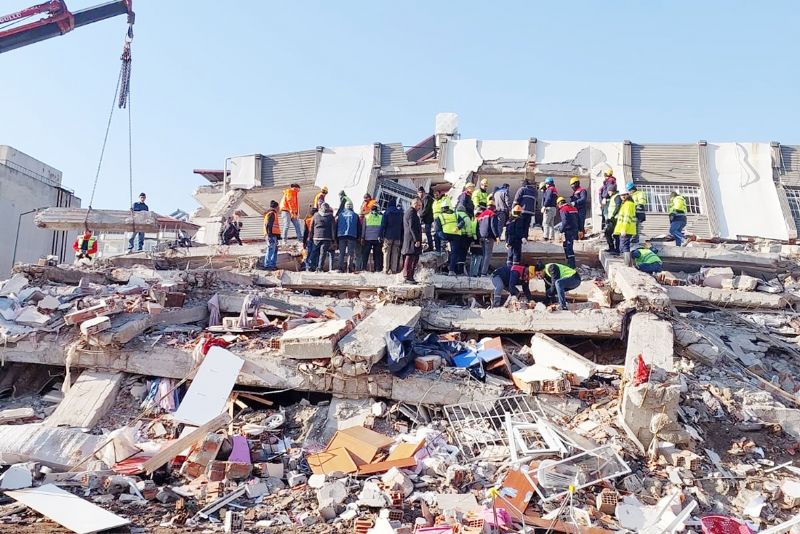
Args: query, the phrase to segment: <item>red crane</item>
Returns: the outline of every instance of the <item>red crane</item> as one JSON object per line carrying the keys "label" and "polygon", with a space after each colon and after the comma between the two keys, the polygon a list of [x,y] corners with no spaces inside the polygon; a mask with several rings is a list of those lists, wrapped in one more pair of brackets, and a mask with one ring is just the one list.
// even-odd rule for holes
{"label": "red crane", "polygon": [[[74,12],[69,11],[64,0],[52,0],[0,17],[0,53],[5,52],[67,33],[73,29],[123,14],[127,14],[129,26],[133,24],[135,15],[132,9],[132,0],[116,0]],[[38,15],[46,15],[42,18],[22,24],[22,22]]]}

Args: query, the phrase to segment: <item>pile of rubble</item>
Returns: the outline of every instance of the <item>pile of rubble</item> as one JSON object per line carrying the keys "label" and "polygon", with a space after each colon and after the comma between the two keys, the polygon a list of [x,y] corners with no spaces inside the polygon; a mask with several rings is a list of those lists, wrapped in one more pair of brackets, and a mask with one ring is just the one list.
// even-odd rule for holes
{"label": "pile of rubble", "polygon": [[0,335],[3,339],[0,399],[0,522],[19,530],[49,528],[50,520],[78,533],[125,527],[131,531],[184,530],[393,533],[564,532],[726,532],[737,525],[764,533],[800,529],[800,469],[791,462],[799,443],[800,324],[791,310],[797,288],[790,260],[773,255],[699,247],[666,251],[664,258],[694,274],[680,277],[678,268],[656,279],[603,254],[580,269],[584,283],[572,293],[572,308],[567,312],[513,299],[503,308],[486,307],[493,287],[486,279],[440,276],[441,256],[427,255],[417,286],[390,275],[252,271],[239,267],[157,270],[140,266],[98,266],[92,269],[47,265],[21,265],[0,287]]}

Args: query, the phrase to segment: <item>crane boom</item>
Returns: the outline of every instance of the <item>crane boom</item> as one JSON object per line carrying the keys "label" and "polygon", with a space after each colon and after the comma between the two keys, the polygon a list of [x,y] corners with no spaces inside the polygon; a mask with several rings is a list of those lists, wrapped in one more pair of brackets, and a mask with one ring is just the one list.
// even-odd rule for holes
{"label": "crane boom", "polygon": [[[63,0],[52,0],[5,16],[0,16],[0,53],[5,52],[67,33],[73,29],[123,14],[127,14],[129,24],[133,24],[135,15],[132,9],[132,0],[115,0],[74,12],[70,12]],[[7,25],[41,14],[47,14],[44,18],[28,23],[4,29]]]}

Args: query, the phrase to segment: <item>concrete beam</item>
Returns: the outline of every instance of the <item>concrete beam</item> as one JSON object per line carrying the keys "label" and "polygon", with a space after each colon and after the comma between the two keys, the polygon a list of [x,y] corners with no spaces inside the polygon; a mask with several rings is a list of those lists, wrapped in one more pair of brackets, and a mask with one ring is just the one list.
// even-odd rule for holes
{"label": "concrete beam", "polygon": [[[562,245],[548,242],[533,241],[522,244],[522,261],[527,264],[533,264],[538,261],[549,262],[565,262],[565,255]],[[601,248],[600,241],[584,240],[574,242],[574,249],[576,256],[576,262],[581,265],[599,266],[597,255]],[[507,255],[507,250],[504,242],[497,242],[494,247],[492,265],[500,265],[505,262]]]}
{"label": "concrete beam", "polygon": [[638,309],[657,310],[667,310],[670,306],[670,300],[664,288],[656,281],[652,275],[642,272],[635,268],[626,266],[620,258],[602,251],[599,255],[600,260],[613,287],[622,294],[624,299],[634,304]]}
{"label": "concrete beam", "polygon": [[65,426],[90,429],[94,427],[113,405],[125,374],[117,372],[104,372],[88,370],[83,372],[66,394],[55,410],[44,422],[45,426],[56,427]]}
{"label": "concrete beam", "polygon": [[765,293],[756,291],[749,292],[736,290],[720,289],[698,286],[665,286],[664,288],[671,301],[677,306],[701,306],[705,304],[722,307],[769,309],[782,309],[788,306],[788,300],[781,295]]}
{"label": "concrete beam", "polygon": [[[113,256],[103,259],[106,263],[118,267],[132,267],[136,265],[144,265],[153,266],[163,269],[192,269],[209,268],[213,269],[228,268],[251,269],[263,261],[265,250],[265,245],[257,244],[246,244],[244,245],[206,245],[187,248],[172,249],[156,254],[143,252],[126,255]],[[298,270],[302,252],[299,246],[279,246],[277,267],[281,269]]]}
{"label": "concrete beam", "polygon": [[367,374],[372,366],[380,361],[386,353],[387,346],[384,335],[399,326],[415,327],[419,320],[422,308],[418,306],[411,306],[388,304],[378,308],[362,321],[338,343],[338,347],[343,359],[340,365],[335,366],[342,369],[345,374]]}
{"label": "concrete beam", "polygon": [[775,273],[781,268],[781,258],[779,253],[755,253],[735,251],[720,247],[691,246],[679,247],[667,243],[658,245],[658,254],[662,259],[666,270],[679,270],[683,268],[691,267],[696,269],[702,266],[709,267],[730,267],[737,271]]}
{"label": "concrete beam", "polygon": [[94,335],[91,339],[102,345],[124,345],[151,327],[159,325],[173,325],[193,323],[206,320],[208,316],[208,310],[206,306],[196,306],[164,311],[156,315],[140,314],[117,314],[111,322],[115,324],[109,329]]}
{"label": "concrete beam", "polygon": [[538,311],[530,310],[512,311],[506,308],[475,309],[453,306],[439,307],[431,306],[423,309],[422,323],[425,328],[434,330],[505,334],[545,333],[551,335],[578,335],[588,337],[619,337],[622,329],[622,314],[614,309],[607,310],[559,311]]}
{"label": "concrete beam", "polygon": [[51,207],[36,213],[33,220],[37,227],[53,230],[82,230],[87,227],[95,232],[102,231],[110,231],[131,232],[135,226],[136,231],[149,232],[156,232],[160,229],[157,219],[158,215],[154,212],[144,211],[134,212],[127,210],[106,210],[59,207]]}
{"label": "concrete beam", "polygon": [[311,289],[335,291],[374,291],[379,289],[386,290],[389,296],[403,300],[409,300],[423,297],[425,289],[424,284],[410,284],[404,283],[402,275],[391,275],[380,273],[361,272],[357,274],[349,273],[317,272],[299,272],[283,271],[275,273],[256,273],[255,278],[256,284],[269,287],[282,287],[290,289],[307,290]]}
{"label": "concrete beam", "polygon": [[[493,294],[494,288],[490,276],[482,277],[450,276],[435,274],[421,279],[425,283],[432,284],[436,294],[442,294],[451,293],[484,295]],[[603,307],[608,307],[612,305],[613,296],[611,290],[607,287],[599,287],[591,280],[581,281],[580,287],[568,292],[568,301],[594,302]],[[530,284],[531,293],[536,297],[545,297],[545,282],[540,279],[535,279]]]}
{"label": "concrete beam", "polygon": [[327,321],[310,323],[301,325],[284,332],[280,340],[281,351],[284,356],[297,359],[326,359],[334,357],[338,341],[353,329],[352,322],[345,320],[329,320]]}

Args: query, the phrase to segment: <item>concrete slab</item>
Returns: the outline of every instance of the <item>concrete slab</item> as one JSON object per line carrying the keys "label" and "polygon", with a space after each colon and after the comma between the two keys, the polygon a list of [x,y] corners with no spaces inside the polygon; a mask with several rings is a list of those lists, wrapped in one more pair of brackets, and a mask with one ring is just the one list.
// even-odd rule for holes
{"label": "concrete slab", "polygon": [[788,306],[788,301],[783,295],[764,293],[755,291],[749,292],[744,291],[695,286],[665,286],[665,291],[674,305],[678,306],[682,305],[689,306],[701,306],[705,304],[722,307],[770,309],[782,309]]}
{"label": "concrete slab", "polygon": [[387,304],[373,311],[367,318],[362,321],[337,344],[344,359],[344,363],[354,365],[360,362],[364,363],[366,372],[383,358],[386,352],[385,334],[399,326],[415,327],[419,320],[422,308],[418,306],[410,306],[391,304]]}
{"label": "concrete slab", "polygon": [[304,324],[285,332],[280,338],[281,351],[284,356],[296,359],[309,359],[330,358],[334,356],[338,342],[353,329],[353,323],[343,320],[330,320],[321,322]]}
{"label": "concrete slab", "polygon": [[92,429],[113,405],[125,374],[117,372],[104,372],[87,370],[82,373],[66,394],[55,410],[44,422],[44,426],[56,427],[60,426]]}
{"label": "concrete slab", "polygon": [[620,257],[614,256],[603,251],[599,255],[600,260],[613,287],[622,294],[624,299],[635,305],[638,309],[659,310],[667,310],[670,306],[670,301],[665,290],[655,279],[652,275],[640,271],[632,267],[626,266]]}
{"label": "concrete slab", "polygon": [[136,231],[151,232],[159,231],[158,216],[155,212],[145,211],[133,212],[129,210],[109,210],[57,207],[51,207],[36,213],[33,220],[37,227],[55,230],[83,230],[86,226],[94,231],[112,231],[131,232],[135,224]]}

